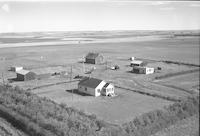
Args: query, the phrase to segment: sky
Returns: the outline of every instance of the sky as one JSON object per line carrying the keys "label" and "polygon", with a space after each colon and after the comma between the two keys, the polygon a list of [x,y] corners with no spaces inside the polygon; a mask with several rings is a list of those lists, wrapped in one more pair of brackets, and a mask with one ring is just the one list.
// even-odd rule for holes
{"label": "sky", "polygon": [[35,0],[31,0],[28,2],[21,0],[11,1],[13,0],[4,1],[0,0],[0,33],[9,32],[22,32],[45,31],[92,31],[115,30],[181,30],[200,29],[200,2],[196,1],[185,2],[185,1],[140,1],[133,1],[98,0],[94,1],[88,0],[77,0],[73,1],[67,0],[66,1],[60,0],[44,0],[40,1]]}

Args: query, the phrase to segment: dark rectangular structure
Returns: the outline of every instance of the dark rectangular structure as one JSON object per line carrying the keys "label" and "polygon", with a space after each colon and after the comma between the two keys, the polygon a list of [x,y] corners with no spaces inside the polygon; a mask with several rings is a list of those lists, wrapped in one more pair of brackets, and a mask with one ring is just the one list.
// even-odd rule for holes
{"label": "dark rectangular structure", "polygon": [[36,79],[36,74],[32,72],[25,70],[21,70],[16,73],[17,75],[17,81],[25,81],[32,80]]}
{"label": "dark rectangular structure", "polygon": [[96,64],[102,64],[104,59],[102,55],[98,53],[88,53],[85,58],[85,63]]}

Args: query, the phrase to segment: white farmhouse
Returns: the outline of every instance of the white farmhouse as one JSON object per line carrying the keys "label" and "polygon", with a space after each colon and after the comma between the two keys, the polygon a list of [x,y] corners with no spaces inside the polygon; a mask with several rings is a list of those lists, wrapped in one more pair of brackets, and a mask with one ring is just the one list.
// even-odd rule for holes
{"label": "white farmhouse", "polygon": [[103,80],[98,79],[94,78],[90,78],[88,77],[82,80],[78,83],[78,89],[79,91],[87,94],[92,95],[96,97],[102,95],[100,94],[104,95],[107,95],[112,92],[114,93],[114,86],[111,84],[107,83]]}

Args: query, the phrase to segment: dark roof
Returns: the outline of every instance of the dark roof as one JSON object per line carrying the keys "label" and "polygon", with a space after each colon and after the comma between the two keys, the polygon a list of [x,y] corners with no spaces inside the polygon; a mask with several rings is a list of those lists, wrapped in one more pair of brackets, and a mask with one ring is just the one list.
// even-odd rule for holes
{"label": "dark roof", "polygon": [[109,84],[110,83],[107,83],[103,86],[106,88]]}
{"label": "dark roof", "polygon": [[98,53],[88,53],[85,58],[92,59],[98,58],[97,57],[101,54]]}
{"label": "dark roof", "polygon": [[91,88],[95,88],[103,81],[99,79],[86,77],[87,78],[85,78],[79,82],[79,85],[86,86]]}

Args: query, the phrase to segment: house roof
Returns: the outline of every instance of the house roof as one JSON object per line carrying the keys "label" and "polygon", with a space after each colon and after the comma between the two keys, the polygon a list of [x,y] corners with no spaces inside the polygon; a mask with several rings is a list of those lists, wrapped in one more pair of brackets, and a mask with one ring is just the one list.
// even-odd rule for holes
{"label": "house roof", "polygon": [[38,75],[41,74],[52,74],[56,72],[61,72],[66,70],[62,67],[58,66],[59,67],[50,67],[35,69],[30,70]]}
{"label": "house roof", "polygon": [[11,68],[24,68],[21,66],[11,66]]}
{"label": "house roof", "polygon": [[106,88],[110,83],[107,83],[103,86]]}
{"label": "house roof", "polygon": [[99,79],[86,77],[87,78],[85,78],[79,82],[79,85],[86,86],[91,88],[95,88],[103,81]]}
{"label": "house roof", "polygon": [[98,53],[88,53],[85,58],[92,59],[98,58],[97,57],[101,54]]}
{"label": "house roof", "polygon": [[139,60],[134,60],[130,62],[132,63],[130,64],[142,64],[144,62]]}
{"label": "house roof", "polygon": [[22,70],[24,69],[17,71],[16,73],[18,74],[25,75],[31,71],[26,70]]}

